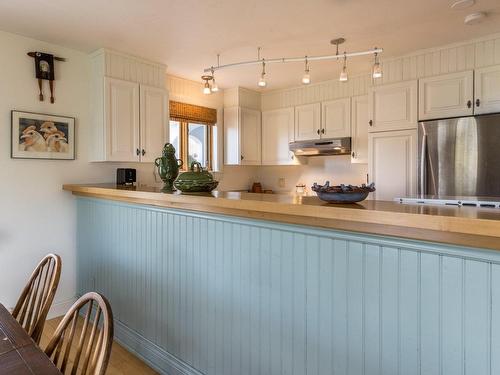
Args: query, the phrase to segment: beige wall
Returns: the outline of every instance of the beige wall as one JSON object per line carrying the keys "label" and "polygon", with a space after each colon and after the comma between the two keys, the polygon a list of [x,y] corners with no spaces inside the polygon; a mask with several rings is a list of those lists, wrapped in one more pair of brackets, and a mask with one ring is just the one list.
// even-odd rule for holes
{"label": "beige wall", "polygon": [[[104,182],[113,181],[116,164],[91,164],[87,162],[87,140],[89,124],[89,60],[86,55],[73,50],[8,33],[0,32],[0,64],[2,71],[0,78],[0,175],[2,180],[0,190],[0,302],[9,307],[14,305],[22,288],[39,260],[49,252],[55,252],[62,256],[63,268],[61,282],[55,301],[55,313],[64,313],[75,297],[76,253],[75,249],[76,229],[75,201],[71,195],[61,190],[62,183]],[[76,117],[76,161],[23,160],[10,158],[11,113],[12,109]],[[47,100],[43,102],[38,101],[37,82],[34,77],[34,60],[25,54],[30,51],[44,51],[66,58],[67,62],[56,62],[55,105]],[[46,97],[48,97],[48,82],[44,82]]]}

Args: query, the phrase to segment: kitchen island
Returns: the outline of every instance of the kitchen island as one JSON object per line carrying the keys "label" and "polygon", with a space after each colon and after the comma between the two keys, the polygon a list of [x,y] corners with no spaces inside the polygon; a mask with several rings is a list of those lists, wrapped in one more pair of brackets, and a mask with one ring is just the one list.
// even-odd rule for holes
{"label": "kitchen island", "polygon": [[394,202],[366,201],[356,205],[330,206],[313,197],[217,192],[205,195],[163,194],[152,188],[118,188],[113,185],[65,185],[64,189],[77,195],[78,292],[96,290],[109,297],[115,314],[117,339],[165,374],[404,374],[465,373],[495,374],[500,370],[500,251],[500,223],[500,211],[486,208],[403,205]]}

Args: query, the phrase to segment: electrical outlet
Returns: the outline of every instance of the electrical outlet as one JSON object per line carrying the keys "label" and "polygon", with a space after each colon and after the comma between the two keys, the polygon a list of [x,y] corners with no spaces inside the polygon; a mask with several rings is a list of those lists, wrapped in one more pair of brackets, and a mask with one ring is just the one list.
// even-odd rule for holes
{"label": "electrical outlet", "polygon": [[286,186],[286,179],[282,177],[280,179],[279,177],[278,184],[280,188],[285,188]]}

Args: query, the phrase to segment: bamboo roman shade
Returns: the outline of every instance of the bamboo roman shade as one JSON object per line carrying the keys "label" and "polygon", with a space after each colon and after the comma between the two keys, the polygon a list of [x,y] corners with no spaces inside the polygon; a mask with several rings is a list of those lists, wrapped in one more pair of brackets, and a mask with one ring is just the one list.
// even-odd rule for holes
{"label": "bamboo roman shade", "polygon": [[182,121],[205,124],[208,125],[215,125],[217,121],[217,113],[216,109],[209,108],[190,104],[173,101],[169,102],[170,115],[170,119],[176,121]]}

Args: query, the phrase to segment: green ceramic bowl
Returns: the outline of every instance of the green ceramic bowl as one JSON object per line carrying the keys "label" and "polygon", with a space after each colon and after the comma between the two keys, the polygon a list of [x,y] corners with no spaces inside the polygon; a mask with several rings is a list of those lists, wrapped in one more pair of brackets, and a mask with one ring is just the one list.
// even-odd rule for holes
{"label": "green ceramic bowl", "polygon": [[218,185],[218,181],[215,181],[211,173],[203,169],[200,163],[196,162],[192,162],[190,167],[190,171],[186,172],[180,174],[176,180],[174,181],[174,185],[176,189],[182,192],[209,192],[215,189]]}

